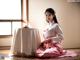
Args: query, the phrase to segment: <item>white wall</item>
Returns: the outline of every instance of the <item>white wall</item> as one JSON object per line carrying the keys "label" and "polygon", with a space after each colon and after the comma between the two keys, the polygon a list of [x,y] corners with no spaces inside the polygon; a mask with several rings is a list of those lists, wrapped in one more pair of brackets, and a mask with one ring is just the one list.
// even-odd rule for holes
{"label": "white wall", "polygon": [[12,37],[10,36],[0,36],[0,46],[10,46],[11,45]]}
{"label": "white wall", "polygon": [[42,28],[43,30],[46,25],[46,24],[42,22],[46,22],[45,21],[44,11],[47,9],[45,8],[52,8],[56,11],[56,15],[58,20],[60,24],[64,34],[64,38],[63,47],[66,48],[80,48],[80,23],[79,25],[80,21],[80,3],[70,3],[66,1],[68,0],[29,0],[29,15],[30,25],[31,23],[32,27],[39,28],[41,30]]}

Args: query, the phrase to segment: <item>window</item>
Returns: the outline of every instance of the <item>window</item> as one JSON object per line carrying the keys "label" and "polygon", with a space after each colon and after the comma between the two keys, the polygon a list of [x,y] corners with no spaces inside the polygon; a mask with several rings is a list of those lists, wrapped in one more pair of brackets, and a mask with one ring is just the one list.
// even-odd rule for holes
{"label": "window", "polygon": [[0,35],[13,35],[15,30],[21,27],[22,13],[22,8],[23,4],[22,6],[23,1],[22,3],[23,0],[0,0]]}
{"label": "window", "polygon": [[13,20],[20,19],[21,19],[21,0],[0,0],[0,19],[6,19],[4,20],[11,19],[15,19]]}
{"label": "window", "polygon": [[11,35],[11,23],[9,22],[0,22],[0,35]]}

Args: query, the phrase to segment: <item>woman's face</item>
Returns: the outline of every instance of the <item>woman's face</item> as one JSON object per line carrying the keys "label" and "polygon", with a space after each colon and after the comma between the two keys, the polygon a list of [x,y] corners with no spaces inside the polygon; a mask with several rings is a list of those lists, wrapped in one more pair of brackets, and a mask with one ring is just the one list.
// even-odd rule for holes
{"label": "woman's face", "polygon": [[54,15],[50,14],[52,13],[47,12],[45,13],[46,17],[46,19],[49,23],[50,22],[53,20]]}

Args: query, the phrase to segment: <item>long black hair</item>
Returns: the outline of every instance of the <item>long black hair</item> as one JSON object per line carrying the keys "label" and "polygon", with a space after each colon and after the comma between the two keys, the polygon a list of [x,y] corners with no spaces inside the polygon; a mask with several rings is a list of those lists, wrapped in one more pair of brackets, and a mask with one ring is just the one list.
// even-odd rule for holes
{"label": "long black hair", "polygon": [[[54,15],[53,19],[55,23],[58,23],[55,13],[54,9],[50,8],[47,8],[45,12],[45,13],[48,12],[53,15]],[[48,21],[47,20],[47,22],[48,22]]]}

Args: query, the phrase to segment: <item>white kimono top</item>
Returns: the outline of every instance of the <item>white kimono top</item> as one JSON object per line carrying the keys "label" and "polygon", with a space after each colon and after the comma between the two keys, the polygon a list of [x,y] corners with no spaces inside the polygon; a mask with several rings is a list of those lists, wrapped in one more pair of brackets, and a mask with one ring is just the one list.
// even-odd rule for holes
{"label": "white kimono top", "polygon": [[54,41],[52,42],[59,43],[63,40],[63,33],[58,23],[54,23],[54,22],[53,20],[50,24],[49,22],[49,25],[46,31],[44,31],[44,35],[43,35],[45,39],[52,39]]}

